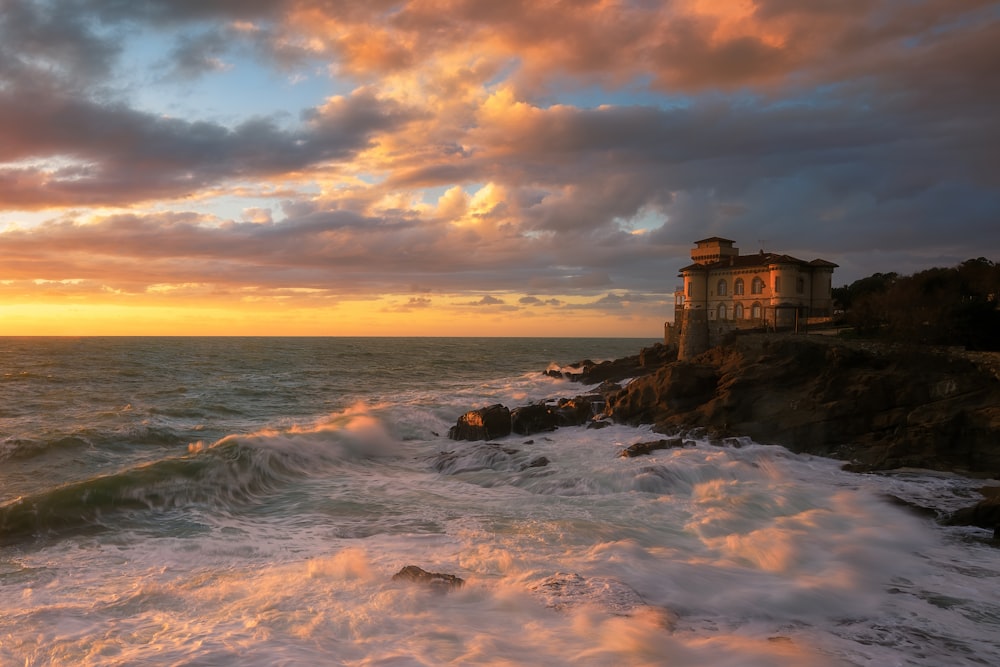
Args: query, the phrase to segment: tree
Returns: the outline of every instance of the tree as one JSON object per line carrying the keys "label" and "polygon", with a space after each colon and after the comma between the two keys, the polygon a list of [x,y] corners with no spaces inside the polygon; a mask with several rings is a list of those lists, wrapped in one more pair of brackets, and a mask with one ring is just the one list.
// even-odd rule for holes
{"label": "tree", "polygon": [[894,273],[877,273],[844,287],[839,293],[839,302],[846,307],[846,320],[854,326],[857,333],[864,335],[877,335],[891,340],[943,345],[960,345],[973,349],[1000,349],[1000,265],[982,257],[968,260],[953,268],[931,268],[911,276],[901,277]]}

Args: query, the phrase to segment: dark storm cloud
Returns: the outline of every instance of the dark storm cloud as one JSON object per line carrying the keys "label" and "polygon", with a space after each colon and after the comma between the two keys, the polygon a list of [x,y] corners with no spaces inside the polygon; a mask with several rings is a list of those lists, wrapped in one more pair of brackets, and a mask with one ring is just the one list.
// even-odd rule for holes
{"label": "dark storm cloud", "polygon": [[0,10],[0,83],[35,87],[57,78],[61,86],[76,87],[91,84],[109,74],[121,50],[111,34],[99,35],[93,21],[85,14],[79,13],[71,3],[39,3],[26,0],[5,0]]}
{"label": "dark storm cloud", "polygon": [[[343,159],[368,146],[373,133],[389,129],[405,121],[407,115],[393,103],[382,103],[363,90],[349,97],[335,99],[322,108],[308,111],[301,129],[284,129],[268,118],[250,119],[232,128],[213,123],[166,118],[116,105],[104,105],[89,100],[21,91],[0,91],[0,125],[19,128],[18,133],[0,145],[0,163],[34,158],[43,162],[19,168],[0,168],[0,203],[8,207],[30,209],[56,205],[120,204],[164,197],[178,197],[234,179],[274,177],[327,160]],[[49,168],[43,163],[48,158],[69,159],[73,166],[69,169]]]}

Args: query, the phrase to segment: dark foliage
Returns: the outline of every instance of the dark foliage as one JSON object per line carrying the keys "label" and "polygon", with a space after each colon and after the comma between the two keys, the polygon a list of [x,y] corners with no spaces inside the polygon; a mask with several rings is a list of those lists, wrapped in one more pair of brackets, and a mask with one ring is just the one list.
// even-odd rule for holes
{"label": "dark foliage", "polygon": [[933,268],[908,276],[901,277],[894,273],[879,273],[834,290],[834,298],[845,311],[845,319],[859,335],[879,337],[894,341],[944,345],[958,345],[981,350],[1000,350],[1000,265],[981,257],[968,260],[954,268]]}

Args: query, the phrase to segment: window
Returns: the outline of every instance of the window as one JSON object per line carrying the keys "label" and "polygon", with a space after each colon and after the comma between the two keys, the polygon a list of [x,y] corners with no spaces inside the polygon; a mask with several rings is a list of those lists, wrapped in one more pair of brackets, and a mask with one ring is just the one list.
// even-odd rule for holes
{"label": "window", "polygon": [[734,294],[739,296],[744,295],[745,291],[744,290],[744,282],[742,278],[737,278],[734,283]]}
{"label": "window", "polygon": [[803,294],[805,290],[805,281],[804,277],[798,277],[796,286],[798,294]]}
{"label": "window", "polygon": [[764,289],[764,284],[763,280],[759,277],[754,277],[752,283],[751,290],[752,294],[762,294]]}
{"label": "window", "polygon": [[734,319],[738,320],[742,320],[744,317],[744,308],[742,303],[736,303],[734,309]]}
{"label": "window", "polygon": [[762,306],[758,303],[753,303],[751,311],[751,315],[752,319],[757,320],[762,319]]}
{"label": "window", "polygon": [[781,289],[781,280],[780,276],[775,276],[774,281],[774,293],[776,294],[780,293]]}
{"label": "window", "polygon": [[727,296],[727,283],[725,279],[719,279],[717,286],[717,296]]}
{"label": "window", "polygon": [[725,320],[727,317],[727,309],[725,304],[719,304],[718,309],[718,320]]}

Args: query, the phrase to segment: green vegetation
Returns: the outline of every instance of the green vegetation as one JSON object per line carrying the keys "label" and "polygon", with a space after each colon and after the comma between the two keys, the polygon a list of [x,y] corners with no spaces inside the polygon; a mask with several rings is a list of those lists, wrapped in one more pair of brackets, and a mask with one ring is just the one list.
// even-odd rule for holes
{"label": "green vegetation", "polygon": [[953,268],[932,268],[907,277],[893,273],[878,273],[833,290],[834,303],[843,311],[844,322],[852,326],[856,335],[894,341],[941,345],[957,345],[976,350],[1000,350],[1000,265],[983,257],[968,260]]}

